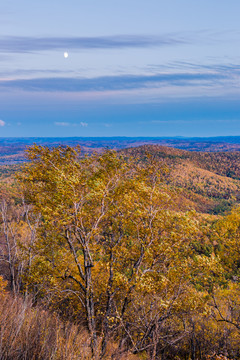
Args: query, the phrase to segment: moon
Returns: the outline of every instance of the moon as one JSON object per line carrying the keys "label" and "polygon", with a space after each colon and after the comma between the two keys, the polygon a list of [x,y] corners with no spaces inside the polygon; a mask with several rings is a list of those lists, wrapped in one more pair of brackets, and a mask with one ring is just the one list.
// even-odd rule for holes
{"label": "moon", "polygon": [[64,58],[68,58],[69,55],[68,52],[64,52]]}

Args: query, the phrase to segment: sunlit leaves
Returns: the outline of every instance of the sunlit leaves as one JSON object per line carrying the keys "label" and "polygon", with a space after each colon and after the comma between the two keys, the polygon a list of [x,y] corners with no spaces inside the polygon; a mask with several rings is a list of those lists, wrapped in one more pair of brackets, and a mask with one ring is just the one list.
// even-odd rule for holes
{"label": "sunlit leaves", "polygon": [[[152,347],[154,341],[164,348],[167,341],[174,341],[187,332],[186,328],[197,312],[201,312],[209,317],[209,300],[216,287],[226,286],[224,266],[232,269],[238,260],[239,214],[233,214],[211,227],[208,222],[193,211],[183,213],[175,210],[174,201],[175,193],[162,181],[167,169],[151,155],[146,155],[147,162],[141,163],[132,159],[125,160],[118,154],[112,151],[81,158],[79,150],[66,147],[61,147],[52,149],[35,146],[28,151],[31,162],[26,164],[19,176],[20,181],[26,201],[32,204],[34,213],[40,216],[36,242],[32,248],[34,256],[25,279],[30,288],[37,290],[39,296],[47,298],[51,306],[65,314],[70,312],[75,319],[84,318],[88,326],[93,342],[97,334],[101,334],[103,350],[110,335],[123,339],[137,353]],[[222,246],[233,259],[229,261],[221,250]],[[176,323],[169,332],[165,329],[170,326],[171,322]],[[210,229],[214,229],[214,236],[209,236]],[[220,244],[217,250],[215,243]]]}

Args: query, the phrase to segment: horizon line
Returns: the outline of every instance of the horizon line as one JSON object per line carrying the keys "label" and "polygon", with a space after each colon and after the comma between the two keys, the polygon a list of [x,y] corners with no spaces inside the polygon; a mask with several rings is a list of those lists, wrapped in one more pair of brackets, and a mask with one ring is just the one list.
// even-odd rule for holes
{"label": "horizon line", "polygon": [[46,139],[44,138],[51,139],[90,139],[88,138],[95,139],[103,138],[106,139],[114,139],[112,138],[119,139],[169,139],[199,139],[220,138],[230,138],[228,137],[235,138],[240,137],[240,133],[239,135],[229,135],[199,136],[173,136],[169,135],[165,136],[115,136],[117,135],[109,136],[0,136],[0,139]]}

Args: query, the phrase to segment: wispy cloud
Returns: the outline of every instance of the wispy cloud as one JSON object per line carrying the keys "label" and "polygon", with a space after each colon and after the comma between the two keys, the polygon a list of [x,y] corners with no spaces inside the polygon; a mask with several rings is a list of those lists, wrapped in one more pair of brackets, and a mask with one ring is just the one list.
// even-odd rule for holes
{"label": "wispy cloud", "polygon": [[1,48],[0,51],[1,55],[0,58],[0,62],[7,62],[5,61],[10,62],[11,60],[11,55],[8,54],[8,55],[1,53]]}
{"label": "wispy cloud", "polygon": [[230,32],[226,31],[218,32],[203,29],[198,31],[172,33],[168,33],[157,35],[136,35],[132,34],[104,36],[80,37],[60,37],[18,36],[4,36],[0,37],[0,52],[5,53],[24,53],[44,51],[61,50],[102,49],[142,48],[147,48],[167,46],[174,46],[184,44],[191,44],[202,43],[210,45],[214,43],[226,41],[228,42],[233,40],[235,35],[238,40],[239,35],[237,31]]}
{"label": "wispy cloud", "polygon": [[52,75],[59,74],[57,75],[66,74],[72,74],[75,72],[72,70],[67,70],[69,71],[64,70],[48,69],[13,69],[15,70],[7,71],[1,71],[0,69],[0,76],[5,77],[3,78],[10,77],[14,77],[16,78],[18,76],[26,76],[30,77],[32,76],[36,76],[36,74],[46,74],[54,74]]}
{"label": "wispy cloud", "polygon": [[64,126],[62,127],[68,126],[71,124],[67,122],[55,122],[53,123],[57,126]]}
{"label": "wispy cloud", "polygon": [[88,123],[84,122],[80,122],[80,126],[83,127],[87,127],[88,125]]}
{"label": "wispy cloud", "polygon": [[65,127],[72,126],[76,127],[74,126],[88,127],[88,123],[86,122],[75,123],[65,122],[55,122],[53,123],[57,126]]}
{"label": "wispy cloud", "polygon": [[161,72],[179,72],[183,73],[188,72],[192,72],[201,74],[202,73],[216,73],[228,75],[231,74],[240,74],[240,65],[235,63],[214,63],[206,64],[194,62],[186,61],[174,61],[163,64],[148,64],[144,70],[150,72],[154,73]]}
{"label": "wispy cloud", "polygon": [[128,48],[143,48],[176,45],[190,42],[190,40],[178,34],[174,34],[172,35],[153,36],[127,35],[104,36],[94,37],[24,37],[10,36],[0,37],[0,52],[17,53],[22,53],[40,51],[48,51],[64,49],[72,50],[83,49],[105,49]]}
{"label": "wispy cloud", "polygon": [[90,78],[68,78],[64,77],[24,79],[14,80],[0,80],[0,88],[19,89],[27,91],[61,92],[81,92],[98,91],[100,92],[105,91],[128,90],[147,88],[160,87],[172,85],[177,86],[185,86],[197,84],[211,85],[227,78],[227,74],[220,72],[208,72],[194,73],[173,73],[165,74],[163,73],[151,75],[133,75],[109,76]]}
{"label": "wispy cloud", "polygon": [[6,123],[2,120],[0,120],[0,127],[6,126],[5,125]]}

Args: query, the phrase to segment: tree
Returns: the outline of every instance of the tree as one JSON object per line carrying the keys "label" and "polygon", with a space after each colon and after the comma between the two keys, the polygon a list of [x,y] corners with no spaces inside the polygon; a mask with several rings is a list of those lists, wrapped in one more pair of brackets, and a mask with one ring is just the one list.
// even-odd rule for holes
{"label": "tree", "polygon": [[213,297],[214,313],[215,319],[219,322],[225,322],[234,326],[240,332],[240,301],[239,297],[240,283],[240,246],[239,248],[240,240],[240,208],[236,207],[228,214],[224,217],[218,220],[214,225],[212,237],[216,245],[216,250],[223,266],[225,279],[225,285],[223,289],[217,289]]}
{"label": "tree", "polygon": [[30,267],[32,259],[32,247],[34,242],[39,219],[31,215],[30,206],[20,202],[20,203],[16,205],[10,196],[2,198],[0,208],[0,228],[1,232],[0,261],[6,269],[4,272],[6,277],[9,281],[10,288],[15,296],[21,290],[23,277],[26,269]]}
{"label": "tree", "polygon": [[[29,269],[27,282],[29,287],[37,288],[41,295],[48,298],[52,305],[64,311],[67,307],[72,316],[79,318],[84,314],[83,318],[86,322],[91,336],[91,345],[93,356],[104,357],[109,337],[113,335],[119,344],[118,353],[129,348],[135,353],[147,351],[153,360],[157,354],[167,343],[172,344],[180,340],[186,332],[185,320],[186,313],[202,306],[204,299],[204,294],[200,296],[191,284],[192,278],[191,270],[192,254],[191,240],[198,235],[198,223],[190,212],[184,216],[170,209],[172,194],[162,182],[162,173],[166,170],[150,155],[146,164],[142,164],[124,159],[113,151],[107,151],[102,154],[81,158],[79,150],[68,147],[49,148],[34,146],[28,150],[29,163],[25,165],[18,177],[23,189],[25,203],[33,205],[36,218],[41,217],[37,238],[32,247],[33,256]],[[175,321],[177,330],[165,333],[170,321]]]}

